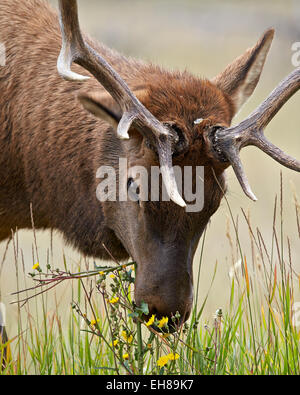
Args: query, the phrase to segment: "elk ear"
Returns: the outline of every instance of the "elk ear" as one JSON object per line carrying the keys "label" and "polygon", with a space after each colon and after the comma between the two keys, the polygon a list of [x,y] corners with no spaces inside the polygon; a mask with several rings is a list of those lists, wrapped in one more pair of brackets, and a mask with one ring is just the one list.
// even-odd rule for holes
{"label": "elk ear", "polygon": [[98,118],[102,119],[107,122],[116,129],[121,118],[121,110],[119,106],[110,95],[106,92],[93,91],[91,92],[87,92],[79,93],[78,99],[85,109],[86,110]]}
{"label": "elk ear", "polygon": [[[78,94],[78,99],[85,109],[96,117],[101,119],[109,123],[114,129],[118,129],[117,128],[122,116],[122,112],[120,107],[112,97],[109,93],[105,92],[94,91],[90,92],[83,92]],[[142,88],[138,88],[137,90],[133,91],[137,98],[142,101],[144,96],[146,93],[146,89]]]}
{"label": "elk ear", "polygon": [[267,30],[254,47],[248,49],[244,54],[239,57],[225,69],[222,73],[215,77],[212,81],[215,85],[228,94],[231,99],[232,99],[235,106],[235,114],[239,111],[242,106],[252,94],[258,82],[268,53],[274,36],[274,29]]}

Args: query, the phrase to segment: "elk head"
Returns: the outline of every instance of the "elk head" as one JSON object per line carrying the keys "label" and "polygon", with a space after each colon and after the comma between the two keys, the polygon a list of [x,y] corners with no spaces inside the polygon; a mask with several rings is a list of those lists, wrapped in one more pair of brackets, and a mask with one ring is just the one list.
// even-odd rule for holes
{"label": "elk head", "polygon": [[[134,175],[121,176],[118,172],[119,183],[135,194],[135,201],[101,203],[107,225],[118,238],[127,252],[137,263],[137,274],[135,288],[136,303],[148,302],[150,314],[155,314],[159,317],[170,316],[178,311],[183,321],[187,319],[191,311],[193,296],[192,262],[199,239],[212,214],[217,210],[225,190],[223,171],[231,164],[244,191],[250,198],[255,199],[245,176],[239,157],[239,150],[247,145],[254,144],[282,164],[295,170],[300,171],[300,163],[284,154],[265,139],[262,131],[279,109],[300,86],[299,69],[292,73],[248,119],[234,128],[229,128],[232,118],[253,92],[259,80],[274,34],[273,30],[268,30],[253,48],[237,59],[222,73],[211,81],[198,79],[187,73],[172,73],[143,66],[144,85],[130,89],[117,72],[85,42],[80,32],[76,0],[60,0],[61,25],[63,40],[62,50],[58,60],[58,72],[67,80],[83,81],[87,78],[70,71],[73,61],[91,73],[106,90],[109,95],[97,92],[84,92],[79,95],[79,99],[85,108],[95,116],[108,122],[113,128],[102,141],[103,147],[113,143],[128,161],[128,166],[142,166],[150,176],[152,167],[159,165],[169,201],[163,201],[161,190],[158,201],[145,200],[141,197],[150,193],[152,178],[145,184],[136,185],[137,180]],[[204,167],[204,202],[200,210],[193,212],[187,210],[187,203],[179,193],[173,165],[183,170],[188,166],[193,168],[191,189],[196,190],[199,176],[196,171],[196,167]],[[113,154],[106,160],[116,168],[118,159]],[[113,138],[118,135],[119,140]]]}

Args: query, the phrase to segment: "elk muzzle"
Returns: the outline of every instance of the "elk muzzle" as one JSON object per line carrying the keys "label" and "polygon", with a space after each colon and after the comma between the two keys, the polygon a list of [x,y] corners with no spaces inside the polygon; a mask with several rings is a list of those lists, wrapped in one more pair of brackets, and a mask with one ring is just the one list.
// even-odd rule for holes
{"label": "elk muzzle", "polygon": [[[144,319],[149,319],[154,314],[156,319],[160,320],[164,317],[168,317],[169,321],[169,330],[173,331],[177,327],[184,323],[188,318],[192,309],[193,295],[192,263],[178,263],[178,258],[165,261],[161,260],[154,260],[149,264],[138,265],[137,269],[135,285],[135,301],[138,306],[143,302],[148,303],[149,315]],[[174,319],[175,316],[180,318]]]}

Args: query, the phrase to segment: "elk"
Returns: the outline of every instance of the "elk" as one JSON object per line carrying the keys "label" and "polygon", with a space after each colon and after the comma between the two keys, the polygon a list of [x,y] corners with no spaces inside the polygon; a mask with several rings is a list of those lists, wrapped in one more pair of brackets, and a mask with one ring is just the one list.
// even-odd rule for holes
{"label": "elk", "polygon": [[[160,317],[180,313],[182,323],[188,319],[192,307],[193,295],[192,262],[199,240],[210,218],[217,210],[226,191],[225,170],[232,166],[244,192],[252,199],[256,199],[248,182],[239,157],[240,150],[249,145],[254,145],[281,164],[295,171],[300,171],[300,163],[283,152],[267,140],[262,132],[279,110],[300,87],[300,69],[295,69],[246,120],[235,126],[230,126],[234,116],[252,94],[259,80],[274,34],[274,29],[267,30],[255,45],[235,60],[221,73],[211,80],[197,78],[188,72],[168,71],[154,65],[125,57],[86,36],[81,33],[76,0],[59,0],[59,15],[41,0],[0,0],[0,38],[6,48],[6,65],[0,68],[0,241],[9,238],[12,229],[31,228],[30,204],[33,210],[36,229],[53,229],[61,232],[66,240],[85,255],[107,260],[125,261],[131,256],[137,264],[135,287],[135,301],[138,305],[143,301],[149,305],[149,315]],[[110,166],[115,169],[120,184],[128,190],[136,180],[124,177],[118,172],[119,158],[126,158],[129,167],[141,165],[149,171],[154,166],[160,166],[163,182],[170,201],[144,201],[138,198],[133,201],[99,201],[96,196],[97,184],[96,172],[102,166]],[[173,170],[175,166],[204,167],[204,206],[200,212],[187,212],[185,199],[179,191]],[[138,197],[143,191],[137,189]]]}

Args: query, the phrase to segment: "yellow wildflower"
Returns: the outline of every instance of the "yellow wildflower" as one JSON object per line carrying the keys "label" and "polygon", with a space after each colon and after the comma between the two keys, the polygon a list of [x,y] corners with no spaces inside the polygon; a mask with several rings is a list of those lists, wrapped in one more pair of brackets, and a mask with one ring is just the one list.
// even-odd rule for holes
{"label": "yellow wildflower", "polygon": [[175,360],[179,359],[179,354],[177,353],[173,354],[175,353],[172,353],[168,354],[169,361],[170,360]]}
{"label": "yellow wildflower", "polygon": [[124,339],[126,342],[131,343],[133,340],[133,336],[131,335],[128,336],[127,332],[126,331],[122,331],[122,335]]}
{"label": "yellow wildflower", "polygon": [[159,322],[158,327],[161,328],[162,328],[168,324],[168,317],[163,317]]}
{"label": "yellow wildflower", "polygon": [[38,262],[32,267],[33,270],[37,270],[40,266]]}
{"label": "yellow wildflower", "polygon": [[111,279],[115,278],[115,274],[112,273],[110,276],[110,278],[113,278]]}
{"label": "yellow wildflower", "polygon": [[96,325],[98,321],[99,323],[100,321],[99,317],[96,321],[96,319],[92,319],[91,321],[91,325]]}
{"label": "yellow wildflower", "polygon": [[119,341],[118,339],[117,339],[113,341],[113,344],[111,341],[110,345],[112,348],[112,346],[116,347],[118,345]]}
{"label": "yellow wildflower", "polygon": [[104,275],[105,274],[104,271],[100,271],[99,273],[100,275]]}
{"label": "yellow wildflower", "polygon": [[130,354],[126,353],[124,354],[123,355],[123,359],[128,360],[129,359],[129,355]]}
{"label": "yellow wildflower", "polygon": [[164,366],[168,363],[169,359],[169,356],[167,355],[160,357],[157,362],[157,364],[159,367],[163,367]]}
{"label": "yellow wildflower", "polygon": [[157,365],[160,367],[162,367],[168,363],[170,361],[176,360],[179,359],[179,354],[177,353],[170,353],[170,354],[160,357],[158,361],[157,360]]}
{"label": "yellow wildflower", "polygon": [[119,297],[116,297],[111,299],[110,298],[109,303],[114,304],[118,302],[119,301]]}
{"label": "yellow wildflower", "polygon": [[147,327],[151,326],[154,322],[155,318],[155,315],[153,314],[146,324]]}

